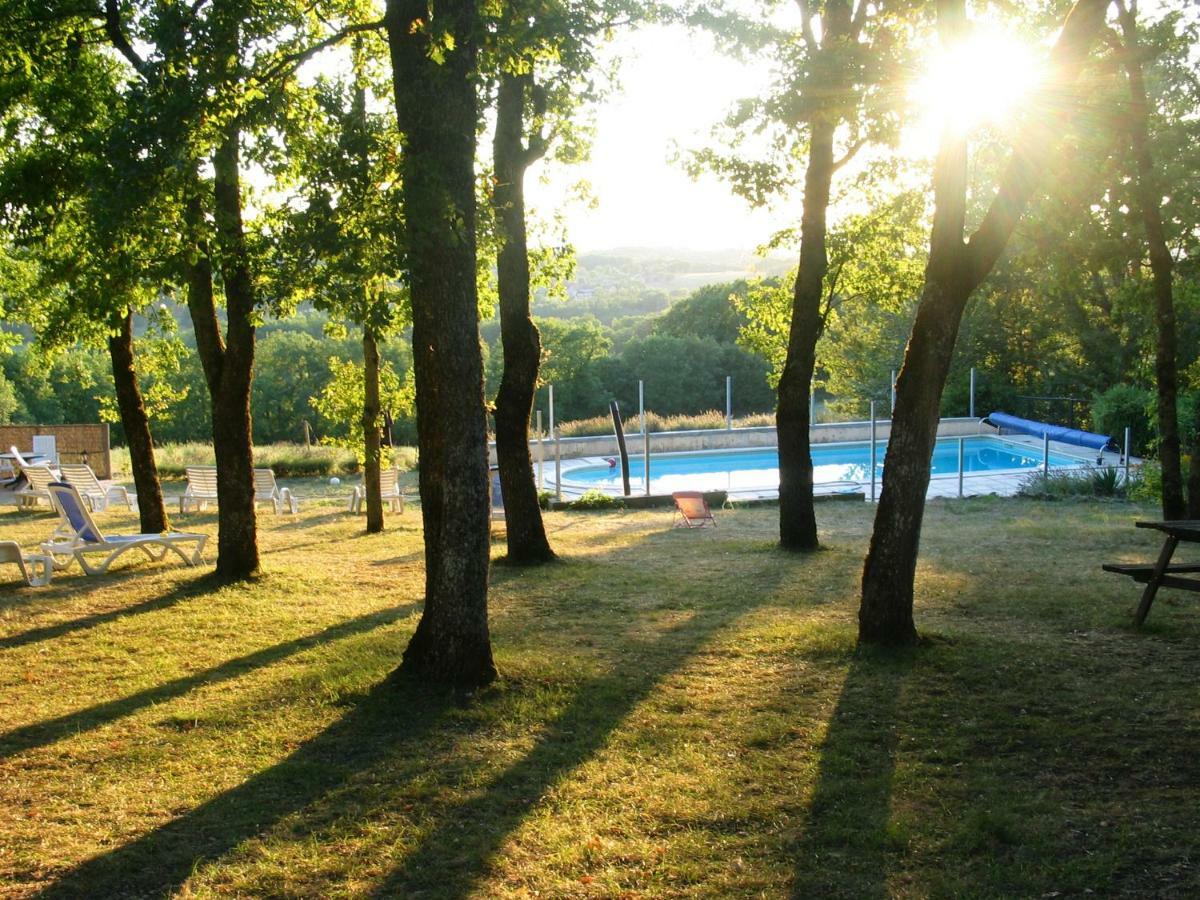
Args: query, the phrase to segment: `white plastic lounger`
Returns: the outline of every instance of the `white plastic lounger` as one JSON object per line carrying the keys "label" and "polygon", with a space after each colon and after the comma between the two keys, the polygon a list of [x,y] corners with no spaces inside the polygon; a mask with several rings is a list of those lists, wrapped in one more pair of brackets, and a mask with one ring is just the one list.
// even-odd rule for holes
{"label": "white plastic lounger", "polygon": [[[202,552],[208,535],[178,532],[113,536],[105,536],[95,523],[76,489],[68,484],[56,481],[50,485],[51,498],[70,537],[44,542],[41,546],[42,552],[52,558],[55,571],[68,568],[72,561],[78,561],[87,575],[103,574],[120,555],[132,549],[140,549],[153,561],[161,561],[169,551],[176,553],[187,565],[194,566],[202,562]],[[107,554],[99,565],[90,564],[85,555],[95,553]],[[194,544],[194,551],[185,554],[183,546]]]}
{"label": "white plastic lounger", "polygon": [[268,502],[272,504],[276,515],[285,510],[293,514],[298,513],[298,500],[287,487],[280,488],[277,483],[272,468],[255,468],[253,472],[254,482],[254,503]]}
{"label": "white plastic lounger", "polygon": [[[390,503],[393,513],[404,513],[404,499],[399,481],[399,469],[393,468],[380,469],[380,488],[381,498],[384,503]],[[366,498],[365,483],[354,486],[349,503],[349,512],[358,513],[362,511]]]}
{"label": "white plastic lounger", "polygon": [[17,543],[13,541],[1,541],[0,546],[0,563],[16,563],[26,583],[30,586],[39,587],[49,584],[53,573],[53,559],[47,555],[39,555],[25,554]]}
{"label": "white plastic lounger", "polygon": [[47,465],[30,465],[22,467],[21,471],[28,483],[26,487],[16,494],[21,508],[32,508],[37,506],[44,500],[48,506],[52,504],[48,486],[58,480]]}
{"label": "white plastic lounger", "polygon": [[215,466],[186,466],[187,487],[184,494],[180,497],[179,504],[180,514],[186,513],[189,507],[194,507],[198,512],[206,509],[209,501],[217,502],[217,471]]}
{"label": "white plastic lounger", "polygon": [[124,486],[112,484],[106,490],[88,464],[69,464],[63,463],[60,468],[63,479],[75,487],[91,511],[96,512],[105,510],[111,501],[118,500],[124,503],[131,512],[136,508],[136,494],[131,494]]}

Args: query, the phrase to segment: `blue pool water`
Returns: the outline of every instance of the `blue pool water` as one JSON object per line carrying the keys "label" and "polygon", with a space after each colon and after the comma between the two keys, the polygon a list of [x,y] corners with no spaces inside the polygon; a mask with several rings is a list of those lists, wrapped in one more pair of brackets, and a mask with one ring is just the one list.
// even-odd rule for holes
{"label": "blue pool water", "polygon": [[[779,483],[778,456],[774,447],[651,455],[651,492],[661,494],[681,490],[776,491]],[[985,436],[967,438],[964,442],[964,471],[969,474],[1034,469],[1042,465],[1041,448],[1031,448]],[[818,484],[846,481],[866,482],[870,480],[870,444],[865,442],[813,447],[814,481]],[[620,492],[622,484],[620,468],[602,464],[573,468],[563,473],[563,485]],[[958,472],[958,439],[949,439],[936,443],[931,470],[933,475],[950,475]],[[636,492],[644,491],[643,457],[630,454],[631,487]],[[1082,464],[1082,459],[1050,452],[1051,467],[1074,467]],[[877,444],[877,477],[882,475],[885,443]]]}

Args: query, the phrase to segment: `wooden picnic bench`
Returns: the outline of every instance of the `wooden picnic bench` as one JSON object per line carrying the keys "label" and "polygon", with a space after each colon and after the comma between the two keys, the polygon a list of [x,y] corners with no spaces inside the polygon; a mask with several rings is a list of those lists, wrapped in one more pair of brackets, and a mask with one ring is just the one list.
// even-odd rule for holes
{"label": "wooden picnic bench", "polygon": [[1135,581],[1146,585],[1135,616],[1135,625],[1140,626],[1146,618],[1158,589],[1164,587],[1200,593],[1200,578],[1183,576],[1194,573],[1200,573],[1200,563],[1171,563],[1172,557],[1180,543],[1200,543],[1200,520],[1176,520],[1172,521],[1140,521],[1135,523],[1136,527],[1151,529],[1163,532],[1165,536],[1164,543],[1156,562],[1152,564],[1105,564],[1102,568],[1106,571],[1127,576]]}

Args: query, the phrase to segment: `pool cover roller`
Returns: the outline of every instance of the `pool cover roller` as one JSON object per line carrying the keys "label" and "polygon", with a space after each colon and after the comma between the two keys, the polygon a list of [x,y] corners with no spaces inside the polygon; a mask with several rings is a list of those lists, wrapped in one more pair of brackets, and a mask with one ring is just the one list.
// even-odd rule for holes
{"label": "pool cover roller", "polygon": [[983,420],[998,428],[1039,437],[1047,437],[1051,440],[1072,444],[1102,451],[1113,443],[1111,436],[1097,434],[1076,429],[1042,423],[1017,417],[1003,412],[992,412]]}

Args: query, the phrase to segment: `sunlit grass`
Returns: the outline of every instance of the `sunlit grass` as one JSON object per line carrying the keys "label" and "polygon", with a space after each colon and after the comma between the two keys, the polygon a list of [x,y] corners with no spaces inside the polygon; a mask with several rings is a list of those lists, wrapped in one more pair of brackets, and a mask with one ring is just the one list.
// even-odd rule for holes
{"label": "sunlit grass", "polygon": [[[977,500],[931,506],[923,542],[918,619],[928,641],[917,651],[894,654],[855,651],[856,590],[872,512],[863,504],[822,507],[824,552],[796,558],[774,550],[775,509],[723,511],[715,531],[671,530],[668,511],[549,514],[548,525],[563,563],[531,571],[494,570],[491,625],[502,681],[470,696],[418,691],[388,679],[416,622],[423,581],[419,515],[389,517],[387,534],[370,537],[332,505],[307,504],[298,517],[261,516],[264,577],[244,586],[216,588],[197,570],[137,563],[105,578],[59,577],[48,590],[0,587],[0,896],[147,894],[275,896],[1013,896],[1195,893],[1200,816],[1194,809],[1198,608],[1164,592],[1143,634],[1128,626],[1137,588],[1098,569],[1101,562],[1152,555],[1154,538],[1130,527],[1140,511],[1128,506]],[[50,516],[0,512],[0,537],[31,545],[50,531]],[[176,526],[214,531],[214,514],[181,517]],[[115,532],[135,526],[121,511],[103,520]]]}

